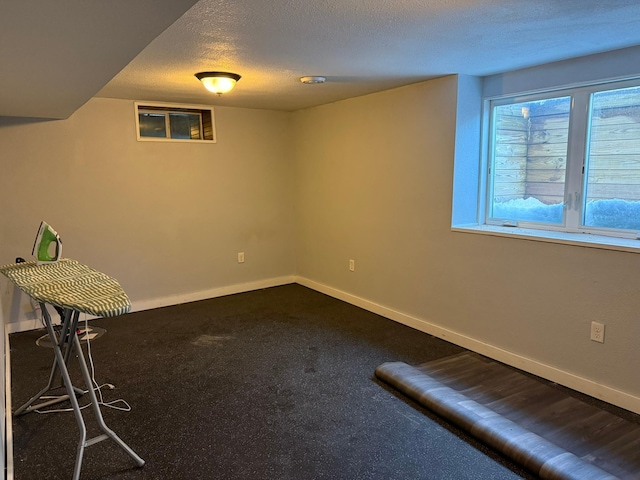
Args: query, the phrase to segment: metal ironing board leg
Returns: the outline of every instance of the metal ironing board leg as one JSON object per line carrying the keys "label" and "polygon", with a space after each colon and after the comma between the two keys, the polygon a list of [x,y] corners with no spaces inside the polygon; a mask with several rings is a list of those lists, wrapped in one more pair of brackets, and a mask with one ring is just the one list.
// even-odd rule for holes
{"label": "metal ironing board leg", "polygon": [[86,441],[87,446],[97,443],[108,438],[112,440],[130,456],[136,463],[141,468],[146,462],[140,457],[106,425],[103,419],[95,392],[82,350],[80,341],[74,333],[74,344],[77,350],[80,367],[84,381],[88,388],[88,392],[91,402],[91,406],[100,428],[105,434]]}
{"label": "metal ironing board leg", "polygon": [[[14,412],[14,416],[18,416],[23,415],[32,411],[66,401],[70,397],[67,395],[60,395],[53,399],[33,405],[37,401],[46,393],[53,389],[54,381],[58,368],[58,360],[54,358],[48,383],[44,388]],[[69,330],[75,321],[76,329],[79,315],[76,311],[72,321],[72,310],[66,309],[64,315],[60,335],[60,339],[58,339],[54,331],[54,337],[48,332],[52,344],[57,344],[61,346],[68,335]],[[72,348],[72,344],[67,341],[64,358],[65,365],[68,365],[68,363]],[[84,391],[74,386],[73,388],[77,396],[84,395]],[[41,308],[44,313],[47,309],[42,302]]]}
{"label": "metal ironing board leg", "polygon": [[[140,457],[106,425],[103,419],[93,385],[79,340],[76,335],[79,313],[74,311],[70,322],[63,322],[68,324],[67,332],[63,331],[58,339],[53,328],[49,313],[43,308],[43,314],[46,328],[52,342],[55,357],[49,384],[51,384],[57,367],[59,370],[68,393],[67,397],[71,403],[74,414],[80,433],[80,437],[77,448],[76,459],[72,480],[79,480],[85,448],[104,440],[111,439],[131,457],[140,468],[146,462]],[[72,349],[76,350],[83,379],[87,387],[92,409],[103,434],[87,440],[87,433],[84,420],[75,393],[76,389],[73,385],[67,367],[67,363]],[[65,342],[65,333],[66,337],[67,348],[63,356],[62,348]],[[56,399],[56,403],[61,400]]]}
{"label": "metal ironing board leg", "polygon": [[[45,325],[53,343],[53,347],[55,360],[58,364],[63,381],[69,395],[69,397],[80,433],[80,440],[78,444],[75,467],[74,466],[73,480],[79,480],[86,439],[86,427],[75,395],[71,394],[74,390],[64,359],[60,345],[56,338],[55,332],[52,326],[49,314],[43,308],[43,315],[45,319]],[[60,343],[64,340],[61,338]]]}
{"label": "metal ironing board leg", "polygon": [[[66,343],[65,355],[64,357],[65,365],[68,365],[69,359],[74,347],[70,335],[72,331],[74,336],[77,336],[79,317],[80,312],[67,309],[65,309],[65,324],[62,329],[59,341],[59,345],[61,346]],[[88,392],[74,386],[73,388],[77,396],[83,395]],[[67,318],[72,318],[71,323],[66,322]]]}
{"label": "metal ironing board leg", "polygon": [[72,344],[67,341],[65,343],[65,339],[68,339],[68,336],[71,329],[76,330],[79,319],[79,312],[74,312],[69,309],[65,309],[64,313],[65,312],[60,333],[60,337],[58,340],[58,344],[62,347],[63,344],[66,343],[66,347],[64,356],[65,364],[68,365],[68,361],[71,353],[72,348]]}

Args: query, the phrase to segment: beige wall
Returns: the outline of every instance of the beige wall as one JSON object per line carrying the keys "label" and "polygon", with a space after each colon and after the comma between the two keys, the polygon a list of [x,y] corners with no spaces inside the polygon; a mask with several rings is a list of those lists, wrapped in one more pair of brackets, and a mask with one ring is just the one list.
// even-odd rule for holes
{"label": "beige wall", "polygon": [[[232,285],[255,286],[257,282],[297,281],[633,410],[640,411],[640,383],[637,376],[640,335],[639,254],[451,232],[453,155],[463,155],[456,137],[458,78],[452,76],[289,114],[257,110],[215,108],[219,141],[215,146],[136,142],[132,101],[93,99],[66,121],[18,124],[6,120],[0,124],[0,202],[0,263],[12,262],[17,255],[28,257],[39,220],[46,219],[62,234],[65,256],[75,258],[118,278],[136,306],[170,303],[199,291],[203,297]],[[589,324],[593,319],[607,324],[605,344],[589,342]],[[247,262],[238,266],[236,252],[245,251]],[[348,259],[355,259],[355,272],[349,272]]]}
{"label": "beige wall", "polygon": [[[443,246],[431,241],[435,233],[448,231],[451,220],[452,153],[454,148],[456,93],[455,77],[451,77],[371,95],[295,113],[297,173],[296,181],[297,271],[299,275],[382,304],[403,306],[408,313],[421,313],[430,305],[436,292],[431,286],[440,273],[432,270],[431,258],[443,255]],[[348,270],[348,259],[355,259],[355,273]]]}
{"label": "beige wall", "polygon": [[[640,299],[639,290],[640,254],[452,232],[450,225],[458,79],[453,76],[295,113],[297,271],[301,282],[535,372],[630,408],[640,409],[640,383],[638,376],[640,344]],[[592,320],[606,323],[606,343],[600,344],[589,341],[589,325]],[[355,259],[355,272],[348,271],[348,259]]]}
{"label": "beige wall", "polygon": [[[66,120],[20,124],[6,119],[0,125],[1,166],[0,189],[0,264],[10,263],[18,256],[31,258],[31,248],[40,220],[47,220],[59,233],[63,241],[63,255],[83,262],[118,279],[134,304],[146,306],[161,304],[163,298],[191,294],[239,284],[243,285],[283,277],[294,278],[292,187],[293,173],[290,150],[290,115],[278,112],[220,107],[215,109],[218,144],[200,144],[141,142],[136,141],[134,107],[131,101],[94,98]],[[246,263],[237,264],[237,254],[245,251]]]}

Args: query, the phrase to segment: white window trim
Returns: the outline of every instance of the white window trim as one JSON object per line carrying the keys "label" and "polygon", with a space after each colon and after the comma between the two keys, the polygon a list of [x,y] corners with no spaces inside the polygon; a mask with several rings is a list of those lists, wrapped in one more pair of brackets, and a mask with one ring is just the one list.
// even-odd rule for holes
{"label": "white window trim", "polygon": [[458,225],[452,226],[451,231],[455,232],[466,233],[479,234],[541,242],[553,243],[608,250],[621,251],[640,254],[640,239],[613,237],[602,235],[583,233],[571,233],[560,231],[529,229],[521,227],[506,227],[495,225],[482,225],[474,224],[472,225]]}
{"label": "white window trim", "polygon": [[[481,150],[478,201],[477,223],[465,225],[452,225],[451,230],[455,232],[470,233],[512,238],[551,243],[555,243],[600,249],[640,253],[640,233],[620,231],[614,233],[610,230],[591,227],[581,227],[579,231],[571,231],[565,226],[547,226],[540,228],[535,223],[519,221],[513,226],[507,226],[486,220],[489,197],[487,175],[490,152],[489,148],[491,127],[489,123],[491,104],[508,98],[513,104],[532,97],[541,98],[547,96],[552,97],[564,94],[573,95],[582,95],[588,90],[587,97],[591,92],[638,86],[638,77],[631,78],[596,82],[586,84],[561,87],[552,89],[515,94],[502,95],[483,98],[483,104],[481,126]],[[574,121],[583,122],[587,117],[587,112],[583,112]],[[570,137],[570,143],[581,140]]]}
{"label": "white window trim", "polygon": [[[136,133],[137,141],[142,142],[156,142],[183,143],[194,144],[198,143],[205,144],[213,144],[217,143],[217,138],[216,125],[214,113],[214,108],[211,106],[201,105],[181,104],[158,102],[135,101],[134,104],[134,112]],[[172,112],[172,109],[187,109],[200,111],[205,110],[210,111],[211,117],[213,139],[180,139],[156,137],[140,137],[139,111],[144,112],[146,106],[161,107],[165,109],[164,113]],[[202,131],[202,116],[200,112],[201,133]],[[179,111],[175,113],[181,113]]]}

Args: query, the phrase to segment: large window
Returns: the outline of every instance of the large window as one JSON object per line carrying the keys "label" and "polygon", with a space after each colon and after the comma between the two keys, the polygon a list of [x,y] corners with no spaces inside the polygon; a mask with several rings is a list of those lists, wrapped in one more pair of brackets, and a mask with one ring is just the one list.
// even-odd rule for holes
{"label": "large window", "polygon": [[489,100],[489,148],[487,171],[485,223],[489,225],[517,226],[526,228],[636,238],[640,231],[640,87],[635,84],[624,83],[589,86],[551,93]]}

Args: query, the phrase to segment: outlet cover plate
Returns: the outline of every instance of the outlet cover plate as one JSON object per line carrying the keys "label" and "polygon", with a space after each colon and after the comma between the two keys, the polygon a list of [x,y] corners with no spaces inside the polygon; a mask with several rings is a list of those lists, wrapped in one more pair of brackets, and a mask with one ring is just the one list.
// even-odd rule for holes
{"label": "outlet cover plate", "polygon": [[605,325],[594,321],[595,322],[591,322],[591,332],[590,339],[595,342],[604,343]]}

